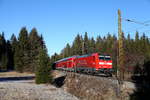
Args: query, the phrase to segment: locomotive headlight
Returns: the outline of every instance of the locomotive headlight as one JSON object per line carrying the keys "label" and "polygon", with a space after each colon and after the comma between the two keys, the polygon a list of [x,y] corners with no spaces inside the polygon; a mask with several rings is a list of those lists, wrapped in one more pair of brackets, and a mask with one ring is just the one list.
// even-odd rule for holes
{"label": "locomotive headlight", "polygon": [[107,65],[112,65],[112,63],[107,63]]}
{"label": "locomotive headlight", "polygon": [[99,62],[99,64],[104,64],[104,62]]}

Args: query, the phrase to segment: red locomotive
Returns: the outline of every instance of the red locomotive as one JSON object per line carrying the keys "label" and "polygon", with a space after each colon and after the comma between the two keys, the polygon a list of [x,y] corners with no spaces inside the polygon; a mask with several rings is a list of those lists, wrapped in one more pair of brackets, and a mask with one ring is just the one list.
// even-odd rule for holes
{"label": "red locomotive", "polygon": [[110,56],[102,55],[97,54],[99,53],[91,53],[93,54],[89,54],[80,56],[74,56],[62,59],[55,62],[53,67],[57,69],[59,69],[73,71],[82,72],[91,73],[95,74],[93,73],[104,73],[108,75],[111,75],[112,69],[112,61]]}

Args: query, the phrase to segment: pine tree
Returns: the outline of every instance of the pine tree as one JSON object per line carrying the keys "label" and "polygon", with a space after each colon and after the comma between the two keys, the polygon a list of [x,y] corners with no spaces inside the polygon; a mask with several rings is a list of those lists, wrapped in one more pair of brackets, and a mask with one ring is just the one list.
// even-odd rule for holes
{"label": "pine tree", "polygon": [[15,50],[14,58],[14,62],[15,70],[18,72],[22,73],[23,72],[23,68],[24,66],[23,65],[22,52],[21,52],[19,43],[17,43]]}
{"label": "pine tree", "polygon": [[45,48],[41,48],[39,53],[38,64],[36,71],[36,83],[38,84],[42,83],[46,83],[50,82],[51,77],[49,77],[49,72],[50,74],[49,70],[50,72],[49,67],[49,60],[46,49]]}
{"label": "pine tree", "polygon": [[84,39],[84,53],[87,54],[89,53],[89,39],[87,34],[89,33],[85,32]]}
{"label": "pine tree", "polygon": [[72,51],[72,55],[82,55],[82,51],[83,41],[82,43],[83,40],[81,35],[80,37],[79,33],[75,38],[74,42],[73,40]]}
{"label": "pine tree", "polygon": [[7,66],[8,60],[7,55],[6,42],[4,35],[4,31],[1,36],[0,34],[0,70],[5,70],[6,71],[7,70]]}
{"label": "pine tree", "polygon": [[93,37],[89,40],[89,53],[93,53],[96,51],[95,47],[96,49],[95,42],[95,41]]}
{"label": "pine tree", "polygon": [[1,33],[0,35],[0,70],[2,70],[1,57],[2,59],[3,49],[3,39]]}
{"label": "pine tree", "polygon": [[19,40],[19,46],[20,44],[19,48],[20,46],[20,50],[22,57],[21,58],[23,62],[22,63],[23,69],[24,71],[28,71],[28,66],[30,65],[28,65],[30,60],[29,57],[29,50],[28,37],[28,33],[26,28],[24,27],[23,27],[20,32],[18,40]]}
{"label": "pine tree", "polygon": [[6,44],[7,56],[7,61],[8,59],[7,66],[7,70],[13,70],[14,68],[14,61],[13,56],[12,47],[9,40],[8,39]]}
{"label": "pine tree", "polygon": [[71,49],[70,51],[71,48],[68,42],[66,46],[61,52],[63,57],[63,58],[71,56]]}
{"label": "pine tree", "polygon": [[15,55],[18,41],[15,35],[13,33],[10,40],[11,48],[11,50],[13,58],[12,59],[12,65],[14,70],[16,63],[15,65],[15,61],[14,58],[15,60]]}
{"label": "pine tree", "polygon": [[30,33],[29,36],[29,48],[30,46],[29,51],[29,59],[30,57],[29,66],[29,71],[34,72],[35,72],[36,68],[36,66],[39,66],[37,64],[39,52],[40,51],[40,47],[41,49],[43,45],[43,39],[42,35],[40,36],[39,36],[37,31],[36,28],[33,28]]}
{"label": "pine tree", "polygon": [[140,32],[136,31],[135,40],[134,46],[135,50],[134,52],[136,53],[140,51],[139,40],[139,33]]}
{"label": "pine tree", "polygon": [[107,49],[107,38],[104,36],[102,40],[101,46],[102,44],[102,49],[101,53],[104,54],[106,53]]}
{"label": "pine tree", "polygon": [[106,46],[105,49],[106,50],[105,53],[107,54],[111,54],[112,52],[113,40],[113,38],[110,33],[108,33],[106,38],[105,45]]}
{"label": "pine tree", "polygon": [[126,49],[127,53],[131,52],[131,41],[130,34],[128,34],[127,37],[125,44],[126,45]]}
{"label": "pine tree", "polygon": [[135,42],[138,42],[139,40],[139,33],[140,32],[136,31],[135,40]]}
{"label": "pine tree", "polygon": [[21,72],[25,71],[27,69],[29,61],[28,50],[28,46],[29,48],[28,43],[28,33],[25,27],[23,27],[20,31],[18,39],[17,45],[15,49],[16,49],[15,52],[15,57],[14,55],[15,61],[15,67],[16,71]]}
{"label": "pine tree", "polygon": [[144,56],[144,54],[146,50],[146,37],[144,32],[140,39],[140,51]]}
{"label": "pine tree", "polygon": [[1,57],[1,56],[3,52],[3,39],[1,33],[0,36],[0,59]]}
{"label": "pine tree", "polygon": [[1,55],[1,70],[6,71],[7,69],[7,65],[8,61],[7,54],[5,53]]}
{"label": "pine tree", "polygon": [[96,39],[96,52],[97,52],[101,54],[103,48],[102,45],[102,39],[99,35]]}
{"label": "pine tree", "polygon": [[56,53],[54,53],[50,58],[50,66],[52,67],[55,61],[59,60],[60,59],[61,59],[60,55],[59,55]]}

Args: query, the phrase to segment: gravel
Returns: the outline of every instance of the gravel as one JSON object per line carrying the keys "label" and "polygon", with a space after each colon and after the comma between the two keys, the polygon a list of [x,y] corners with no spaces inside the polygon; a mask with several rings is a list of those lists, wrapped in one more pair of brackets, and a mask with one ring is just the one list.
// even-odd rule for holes
{"label": "gravel", "polygon": [[33,83],[15,82],[17,81],[13,82],[0,82],[0,100],[79,100],[78,98],[68,93],[60,88],[57,88],[49,84],[42,84],[38,85]]}

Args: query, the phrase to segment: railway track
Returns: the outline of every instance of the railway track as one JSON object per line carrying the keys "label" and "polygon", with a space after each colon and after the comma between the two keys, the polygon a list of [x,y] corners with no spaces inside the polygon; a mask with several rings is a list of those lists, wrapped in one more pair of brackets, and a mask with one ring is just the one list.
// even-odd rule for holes
{"label": "railway track", "polygon": [[73,72],[69,71],[59,70],[54,70],[55,72],[54,78],[55,77],[67,76],[68,74],[77,75],[83,75],[91,77],[104,78],[110,79],[112,80],[116,80],[118,79],[114,76],[116,75],[112,75],[112,77],[106,76],[106,74],[101,73],[103,74],[98,73],[100,74],[95,74],[83,73],[75,72],[71,71]]}

